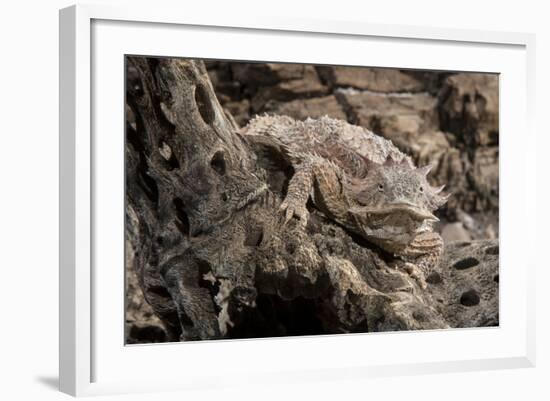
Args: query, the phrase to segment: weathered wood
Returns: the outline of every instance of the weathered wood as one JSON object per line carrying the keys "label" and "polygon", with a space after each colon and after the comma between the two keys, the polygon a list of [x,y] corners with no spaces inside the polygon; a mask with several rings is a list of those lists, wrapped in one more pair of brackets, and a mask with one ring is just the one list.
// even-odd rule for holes
{"label": "weathered wood", "polygon": [[277,165],[277,158],[264,154],[256,155],[239,133],[232,117],[224,111],[217,100],[203,63],[192,60],[129,57],[127,61],[126,226],[127,262],[136,271],[144,296],[167,329],[170,340],[184,340],[417,329],[446,328],[460,323],[448,318],[442,311],[446,308],[432,297],[430,287],[424,289],[405,272],[393,268],[391,259],[313,210],[307,227],[303,228],[295,220],[283,226],[278,210],[291,172],[286,165]]}

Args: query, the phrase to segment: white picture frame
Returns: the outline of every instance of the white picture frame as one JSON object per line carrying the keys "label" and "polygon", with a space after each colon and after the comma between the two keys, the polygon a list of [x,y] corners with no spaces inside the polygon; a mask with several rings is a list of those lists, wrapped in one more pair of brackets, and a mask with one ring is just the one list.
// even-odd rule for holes
{"label": "white picture frame", "polygon": [[[524,144],[536,142],[532,125],[534,109],[534,34],[492,32],[391,25],[375,25],[364,22],[308,20],[268,17],[238,19],[221,15],[189,15],[183,10],[169,10],[152,7],[113,8],[108,6],[79,5],[60,10],[60,390],[74,396],[131,392],[176,390],[245,385],[247,381],[288,383],[297,380],[320,380],[440,372],[529,367],[535,365],[535,296],[533,243],[520,232],[534,232],[536,212],[529,195],[535,192],[535,147]],[[501,73],[501,243],[515,245],[501,248],[501,326],[496,328],[407,333],[392,333],[235,341],[214,341],[133,347],[125,347],[121,337],[123,310],[119,307],[123,297],[123,266],[120,262],[123,227],[119,202],[123,200],[123,112],[121,55],[132,54],[330,63],[335,61],[366,66],[363,54],[350,55],[346,48],[350,46],[400,47],[401,51],[375,52],[375,66],[447,69]],[[235,362],[230,368],[220,366],[214,374],[200,358],[221,355]],[[221,33],[240,43],[239,49],[225,47],[216,49],[215,40]],[[183,37],[201,41],[201,47],[177,45]],[[186,364],[176,374],[174,367],[183,356]],[[321,44],[334,51],[330,54],[316,52]],[[259,39],[271,45],[253,48]],[[476,54],[453,62],[453,56]],[[108,138],[96,133],[107,131],[113,133]],[[164,369],[154,362],[163,360]],[[436,48],[439,58],[430,55]],[[319,358],[319,349],[323,350],[324,358]],[[106,222],[114,227],[106,231]]]}

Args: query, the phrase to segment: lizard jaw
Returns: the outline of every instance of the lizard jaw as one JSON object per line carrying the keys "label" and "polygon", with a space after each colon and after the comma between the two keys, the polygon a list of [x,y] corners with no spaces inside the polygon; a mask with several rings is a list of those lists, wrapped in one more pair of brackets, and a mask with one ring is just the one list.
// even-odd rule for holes
{"label": "lizard jaw", "polygon": [[388,208],[391,212],[396,211],[401,211],[406,213],[419,220],[423,220],[435,222],[438,222],[439,220],[434,214],[427,210],[419,207],[411,203],[407,202],[396,202],[389,205],[388,204]]}
{"label": "lizard jaw", "polygon": [[352,212],[361,215],[375,215],[379,216],[399,212],[404,212],[415,220],[437,222],[439,220],[434,214],[427,210],[419,207],[409,202],[393,202],[383,206],[375,207],[359,207],[350,209]]}

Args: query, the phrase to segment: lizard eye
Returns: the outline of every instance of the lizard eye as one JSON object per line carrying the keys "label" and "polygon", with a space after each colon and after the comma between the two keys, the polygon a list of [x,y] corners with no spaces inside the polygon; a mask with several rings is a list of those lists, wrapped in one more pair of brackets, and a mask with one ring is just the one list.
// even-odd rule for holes
{"label": "lizard eye", "polygon": [[378,190],[382,192],[384,190],[384,186],[381,184],[378,185]]}
{"label": "lizard eye", "polygon": [[424,191],[424,190],[422,186],[420,186],[419,190],[422,194]]}

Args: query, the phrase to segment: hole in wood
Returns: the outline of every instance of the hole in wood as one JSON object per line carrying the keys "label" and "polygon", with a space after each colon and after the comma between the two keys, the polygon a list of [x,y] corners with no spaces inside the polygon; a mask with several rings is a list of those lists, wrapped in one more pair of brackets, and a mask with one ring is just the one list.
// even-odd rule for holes
{"label": "hole in wood", "polygon": [[465,306],[469,306],[467,307],[478,305],[480,302],[480,297],[476,291],[472,289],[463,293],[460,299],[460,303]]}
{"label": "hole in wood", "polygon": [[440,274],[436,272],[432,272],[426,279],[426,282],[430,284],[439,284],[443,282],[442,278]]}
{"label": "hole in wood", "polygon": [[146,163],[141,163],[138,172],[138,185],[141,187],[148,199],[156,204],[158,201],[159,192],[158,194],[158,187],[154,179],[148,174],[147,167]]}
{"label": "hole in wood", "polygon": [[189,220],[187,214],[184,209],[183,201],[179,198],[175,198],[173,201],[174,208],[176,213],[176,219],[175,223],[177,227],[184,236],[189,237],[190,233],[190,225]]}
{"label": "hole in wood", "polygon": [[453,266],[454,268],[458,270],[464,270],[478,265],[480,263],[479,262],[476,258],[472,257],[468,257],[456,262]]}
{"label": "hole in wood", "polygon": [[251,227],[249,231],[247,231],[246,236],[244,243],[245,246],[252,246],[256,247],[260,246],[263,240],[263,227]]}
{"label": "hole in wood", "polygon": [[226,171],[226,164],[224,155],[223,151],[217,151],[213,156],[210,163],[212,168],[220,175],[224,175]]}
{"label": "hole in wood", "polygon": [[161,140],[158,150],[162,157],[165,162],[165,168],[169,171],[180,168],[180,164],[173,151],[171,147],[165,142]]}
{"label": "hole in wood", "polygon": [[195,89],[195,101],[199,112],[203,120],[207,124],[211,124],[214,120],[215,116],[215,112],[214,110],[206,88],[202,84],[198,84]]}
{"label": "hole in wood", "polygon": [[494,256],[499,255],[499,247],[498,245],[496,246],[492,246],[485,249],[485,253],[486,255],[490,255]]}

